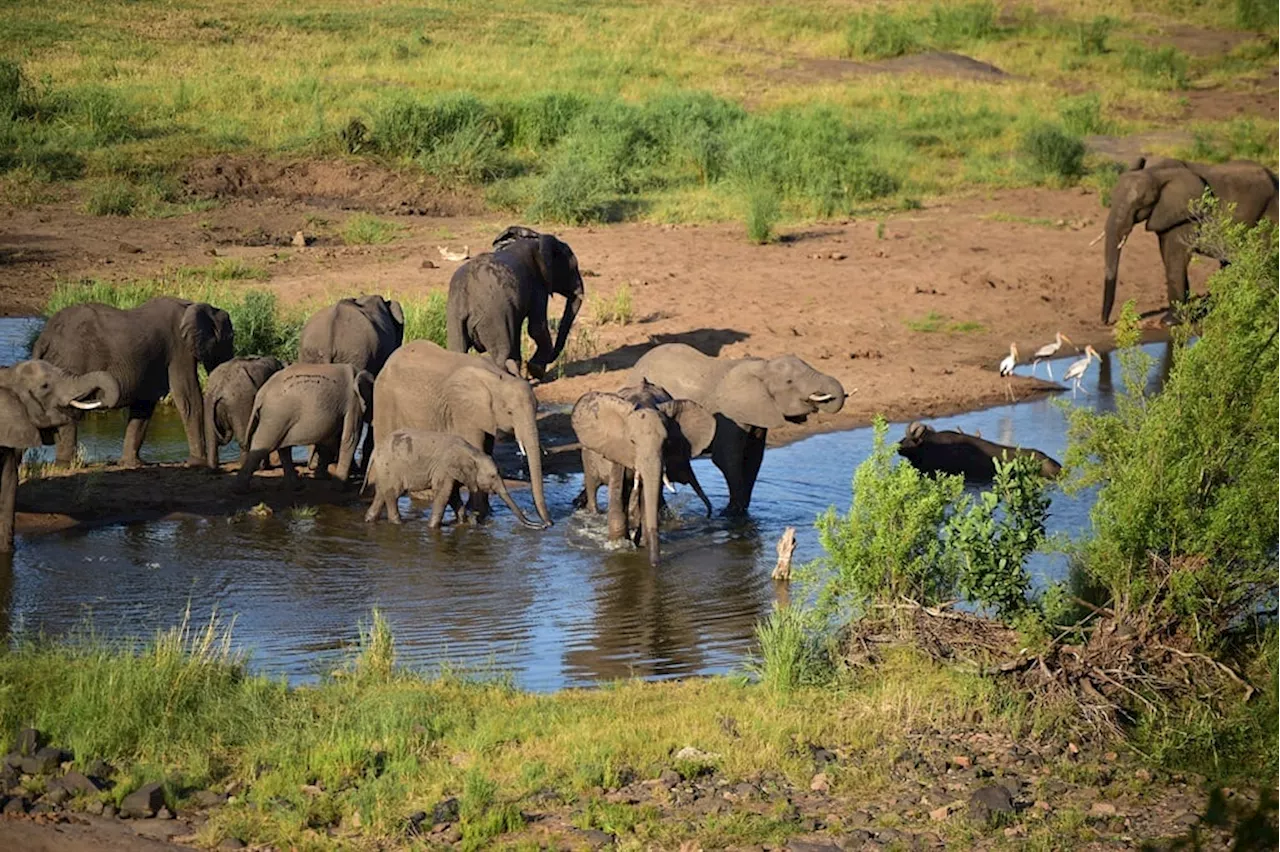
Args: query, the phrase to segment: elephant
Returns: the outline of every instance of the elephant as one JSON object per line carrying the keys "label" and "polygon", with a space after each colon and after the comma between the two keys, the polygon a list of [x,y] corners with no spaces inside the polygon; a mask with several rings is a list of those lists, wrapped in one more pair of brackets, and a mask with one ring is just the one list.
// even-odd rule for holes
{"label": "elephant", "polygon": [[631,505],[643,503],[643,518],[636,531],[645,541],[651,565],[659,562],[658,521],[663,482],[683,481],[691,485],[711,514],[711,506],[692,469],[690,460],[705,451],[716,431],[716,420],[705,408],[690,400],[674,400],[664,390],[644,381],[639,386],[624,388],[615,393],[590,392],[582,396],[575,405],[570,419],[582,445],[585,505],[592,512],[597,511],[596,494],[601,483],[609,486],[609,536],[612,541],[626,536]]}
{"label": "elephant", "polygon": [[496,493],[524,526],[542,530],[544,525],[529,520],[512,498],[493,459],[458,436],[437,432],[405,429],[391,432],[375,450],[364,485],[375,484],[375,497],[365,516],[365,522],[375,522],[384,509],[391,524],[400,524],[397,502],[405,492],[430,490],[432,494],[432,510],[427,527],[438,528],[441,524],[446,505],[452,506],[457,521],[465,521],[465,512],[458,494],[459,487],[465,487],[470,494]]}
{"label": "elephant", "polygon": [[[521,365],[521,327],[528,319],[528,332],[537,347],[528,364],[529,376],[541,380],[548,365],[561,355],[584,297],[584,286],[576,257],[568,245],[552,235],[513,225],[497,237],[493,251],[473,257],[456,270],[450,281],[447,303],[447,349],[463,354],[471,349],[486,354],[499,367],[519,376]],[[553,345],[548,320],[548,300],[554,293],[567,298]]]}
{"label": "elephant", "polygon": [[[130,407],[120,463],[125,467],[140,467],[143,463],[138,454],[157,402],[170,393],[182,419],[189,446],[188,466],[204,466],[206,453],[203,404],[197,368],[202,365],[209,373],[234,355],[234,331],[228,312],[209,305],[170,297],[158,297],[128,311],[98,303],[75,304],[58,311],[48,321],[32,348],[33,358],[45,360],[76,376],[106,370],[116,379],[120,392],[114,407]],[[77,425],[73,419],[58,429],[56,458],[59,464],[70,463],[77,445]]]}
{"label": "elephant", "polygon": [[673,397],[691,399],[716,416],[717,428],[710,447],[714,464],[724,474],[729,492],[729,503],[721,513],[730,517],[746,514],[763,457],[768,430],[789,422],[800,423],[816,412],[832,414],[841,411],[847,394],[838,379],[820,372],[792,354],[769,359],[753,358],[727,359],[711,357],[686,344],[674,343],[655,347],[640,358],[629,374],[630,385],[646,380],[667,390]]}
{"label": "elephant", "polygon": [[119,403],[120,385],[112,373],[101,371],[76,376],[47,361],[29,360],[0,369],[0,552],[7,553],[13,550],[16,501],[20,461],[25,449],[52,442],[53,432],[74,421],[78,411],[113,408]]}
{"label": "elephant", "polygon": [[295,488],[299,486],[290,448],[299,445],[315,445],[321,452],[321,463],[317,470],[317,478],[327,478],[329,459],[337,455],[336,478],[345,484],[350,473],[361,428],[368,422],[374,379],[367,371],[357,371],[351,364],[296,364],[274,373],[257,392],[248,426],[246,459],[237,474],[236,491],[247,491],[252,475],[271,451],[278,450],[286,484]]}
{"label": "elephant", "polygon": [[270,376],[283,369],[283,364],[275,357],[234,358],[214,369],[207,378],[203,401],[205,421],[206,463],[210,469],[218,470],[218,448],[234,439],[241,445],[240,464],[244,465],[247,454],[248,427],[257,392]]}
{"label": "elephant", "polygon": [[1105,262],[1101,321],[1108,325],[1114,303],[1121,249],[1136,224],[1145,221],[1147,230],[1157,234],[1165,272],[1167,291],[1171,309],[1186,300],[1189,290],[1187,271],[1191,257],[1197,226],[1190,207],[1207,189],[1225,206],[1230,206],[1234,221],[1256,224],[1264,218],[1277,222],[1277,176],[1266,168],[1250,161],[1236,161],[1220,164],[1202,164],[1162,158],[1149,159],[1141,158],[1131,164],[1136,167],[1120,174],[1111,192],[1111,205],[1105,228]]}
{"label": "elephant", "polygon": [[[512,431],[522,451],[526,452],[533,498],[540,519],[549,527],[552,523],[545,498],[542,470],[541,448],[536,421],[537,400],[529,383],[479,356],[448,351],[430,341],[420,340],[407,343],[393,354],[375,381],[373,416],[375,444],[399,428],[454,433],[491,456],[498,431]],[[483,516],[487,500],[471,500],[478,513]]]}
{"label": "elephant", "polygon": [[967,482],[985,483],[993,481],[996,475],[995,462],[997,458],[1007,461],[1017,457],[1029,457],[1039,461],[1041,475],[1049,479],[1055,478],[1061,473],[1061,464],[1039,450],[1010,447],[956,431],[939,431],[919,422],[911,422],[898,448],[898,453],[919,470],[926,473],[938,473],[950,475],[963,475]]}

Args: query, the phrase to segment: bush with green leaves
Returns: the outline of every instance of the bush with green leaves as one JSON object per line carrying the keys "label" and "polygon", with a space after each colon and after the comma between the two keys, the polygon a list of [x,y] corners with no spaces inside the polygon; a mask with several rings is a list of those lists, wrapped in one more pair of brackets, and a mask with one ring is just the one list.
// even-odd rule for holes
{"label": "bush with green leaves", "polygon": [[1277,356],[1278,255],[1275,225],[1267,222],[1252,228],[1215,215],[1215,203],[1203,202],[1199,246],[1232,262],[1208,280],[1210,306],[1193,343],[1184,327],[1176,333],[1174,366],[1160,395],[1149,395],[1145,386],[1151,359],[1133,346],[1138,340],[1137,316],[1132,303],[1126,304],[1117,329],[1124,388],[1112,413],[1080,409],[1070,412],[1068,467],[1078,472],[1070,487],[1099,487],[1092,515],[1093,536],[1080,545],[1080,557],[1089,581],[1103,590],[1114,608],[1189,635],[1204,648],[1219,646],[1229,632],[1276,595],[1280,490],[1277,486],[1278,450]]}
{"label": "bush with green leaves", "polygon": [[1021,146],[1023,153],[1034,170],[1045,180],[1068,184],[1073,183],[1085,174],[1084,157],[1086,149],[1082,140],[1076,135],[1055,124],[1039,123],[1024,133]]}

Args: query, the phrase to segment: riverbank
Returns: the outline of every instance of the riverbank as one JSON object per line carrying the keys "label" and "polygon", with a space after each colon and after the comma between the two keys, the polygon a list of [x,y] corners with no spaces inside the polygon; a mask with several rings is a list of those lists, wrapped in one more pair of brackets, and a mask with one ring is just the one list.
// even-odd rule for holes
{"label": "riverbank", "polygon": [[[1045,734],[1049,721],[995,681],[942,668],[909,650],[887,654],[879,666],[856,673],[842,687],[783,692],[736,677],[661,683],[623,682],[605,688],[536,695],[454,674],[426,678],[394,667],[394,640],[376,617],[345,669],[316,686],[293,688],[253,675],[227,653],[230,638],[218,627],[173,630],[136,654],[89,644],[23,645],[0,656],[0,728],[7,739],[29,724],[38,729],[46,765],[7,758],[0,840],[7,848],[126,848],[139,837],[206,848],[483,848],[682,848],[794,849],[1075,847],[1107,848],[1183,836],[1200,822],[1208,801],[1205,778],[1146,766],[1137,754]],[[1232,825],[1200,827],[1202,840],[1225,844]],[[1252,793],[1230,791],[1231,813],[1254,808]]]}

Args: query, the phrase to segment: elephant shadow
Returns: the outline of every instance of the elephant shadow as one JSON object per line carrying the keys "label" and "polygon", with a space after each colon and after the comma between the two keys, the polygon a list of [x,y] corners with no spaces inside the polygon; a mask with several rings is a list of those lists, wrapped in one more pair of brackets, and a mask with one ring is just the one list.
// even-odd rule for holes
{"label": "elephant shadow", "polygon": [[651,335],[646,342],[625,345],[591,358],[564,364],[562,375],[567,378],[582,375],[630,370],[645,353],[659,345],[671,343],[684,343],[709,356],[717,357],[723,348],[749,338],[749,333],[733,329],[718,329],[702,328],[683,332]]}

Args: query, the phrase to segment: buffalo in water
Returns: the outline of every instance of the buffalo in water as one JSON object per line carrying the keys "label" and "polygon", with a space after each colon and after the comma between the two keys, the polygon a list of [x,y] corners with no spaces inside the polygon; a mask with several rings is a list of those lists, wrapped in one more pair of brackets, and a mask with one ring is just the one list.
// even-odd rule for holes
{"label": "buffalo in water", "polygon": [[907,428],[906,434],[899,445],[898,452],[921,472],[964,476],[966,481],[985,483],[993,481],[996,473],[995,462],[997,458],[1008,460],[1021,456],[1029,456],[1039,461],[1041,474],[1047,478],[1056,478],[1061,470],[1061,465],[1042,451],[1005,446],[957,431],[939,431],[919,422],[912,422]]}

